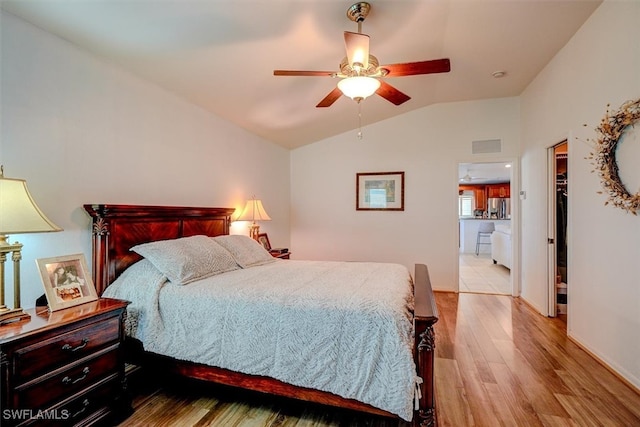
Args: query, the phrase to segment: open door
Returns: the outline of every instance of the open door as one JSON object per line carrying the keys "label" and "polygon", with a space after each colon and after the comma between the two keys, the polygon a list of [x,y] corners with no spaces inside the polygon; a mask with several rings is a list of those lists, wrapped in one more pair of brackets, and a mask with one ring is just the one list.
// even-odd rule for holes
{"label": "open door", "polygon": [[567,209],[568,188],[567,183],[568,170],[567,166],[568,154],[568,145],[566,141],[548,149],[548,263],[548,310],[550,318],[567,314],[567,290],[568,286],[567,269],[567,244],[566,235],[568,214]]}

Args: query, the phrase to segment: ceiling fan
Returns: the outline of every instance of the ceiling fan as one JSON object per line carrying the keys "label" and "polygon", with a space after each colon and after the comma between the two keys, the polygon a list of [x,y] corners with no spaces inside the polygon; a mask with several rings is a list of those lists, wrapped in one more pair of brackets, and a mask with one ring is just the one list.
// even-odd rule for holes
{"label": "ceiling fan", "polygon": [[450,60],[446,58],[433,60],[385,65],[379,65],[378,59],[369,52],[369,36],[362,33],[362,23],[370,12],[371,6],[368,2],[359,2],[352,5],[347,11],[347,17],[358,24],[358,33],[344,31],[344,37],[347,56],[342,61],[340,65],[340,71],[308,71],[274,70],[274,76],[321,76],[337,78],[341,79],[336,87],[323,99],[315,106],[319,108],[331,106],[343,93],[358,102],[375,93],[396,105],[400,105],[409,100],[409,96],[387,83],[381,78],[388,77],[395,77],[450,72]]}
{"label": "ceiling fan", "polygon": [[466,182],[468,183],[477,180],[483,180],[487,179],[484,177],[480,177],[472,176],[470,175],[468,169],[467,172],[461,179],[460,177],[460,182]]}

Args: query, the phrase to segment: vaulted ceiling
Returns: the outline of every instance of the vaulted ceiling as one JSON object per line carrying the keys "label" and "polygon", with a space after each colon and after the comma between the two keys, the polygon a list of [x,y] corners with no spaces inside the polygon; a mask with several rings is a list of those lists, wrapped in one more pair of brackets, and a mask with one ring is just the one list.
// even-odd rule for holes
{"label": "vaulted ceiling", "polygon": [[[361,27],[370,37],[371,52],[384,64],[450,58],[452,71],[448,73],[388,78],[384,80],[412,98],[398,107],[376,94],[359,104],[343,95],[330,108],[315,108],[316,104],[335,88],[338,79],[327,77],[275,77],[274,69],[338,71],[345,52],[343,31],[357,31],[357,25],[345,15],[353,1],[317,0],[116,0],[53,1],[49,0],[2,0],[2,8],[127,70],[268,140],[288,148],[298,147],[358,128],[358,110],[360,106],[363,126],[436,103],[518,96],[600,4],[597,0],[370,0],[371,11]],[[492,76],[497,70],[506,73],[501,79]]]}

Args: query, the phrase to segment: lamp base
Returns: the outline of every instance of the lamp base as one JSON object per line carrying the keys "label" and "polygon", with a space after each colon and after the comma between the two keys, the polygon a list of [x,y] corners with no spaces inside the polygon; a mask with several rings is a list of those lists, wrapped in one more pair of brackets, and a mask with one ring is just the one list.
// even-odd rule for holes
{"label": "lamp base", "polygon": [[6,308],[6,309],[0,311],[0,326],[11,323],[16,322],[23,320],[30,319],[31,316],[27,313],[21,308],[17,308],[11,309]]}
{"label": "lamp base", "polygon": [[258,240],[259,230],[260,228],[258,224],[257,224],[254,223],[249,226],[249,236],[253,239],[257,241]]}

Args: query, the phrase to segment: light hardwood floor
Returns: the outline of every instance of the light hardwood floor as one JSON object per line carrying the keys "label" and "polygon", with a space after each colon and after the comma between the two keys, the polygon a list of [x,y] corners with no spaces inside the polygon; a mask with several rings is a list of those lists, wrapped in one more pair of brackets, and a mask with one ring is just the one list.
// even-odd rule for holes
{"label": "light hardwood floor", "polygon": [[[520,299],[497,295],[436,293],[440,319],[436,326],[436,401],[439,426],[463,427],[468,426],[618,426],[623,427],[640,426],[640,396],[566,337],[564,324],[561,320],[542,317]],[[382,418],[213,386],[179,382],[172,386],[148,381],[146,385],[135,387],[135,413],[120,426],[396,426],[397,422]]]}

